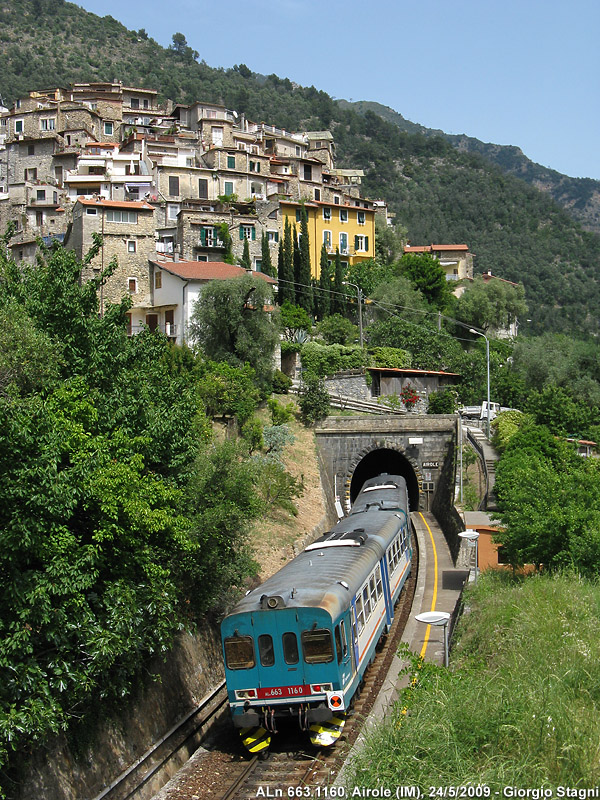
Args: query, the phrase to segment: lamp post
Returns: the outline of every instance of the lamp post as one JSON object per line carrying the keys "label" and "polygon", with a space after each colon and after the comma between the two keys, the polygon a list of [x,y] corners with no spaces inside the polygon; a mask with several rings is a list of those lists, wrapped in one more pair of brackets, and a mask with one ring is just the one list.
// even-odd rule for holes
{"label": "lamp post", "polygon": [[459,537],[468,542],[470,546],[475,546],[475,574],[474,583],[477,584],[478,568],[478,539],[480,535],[476,530],[468,529],[463,532],[458,533]]}
{"label": "lamp post", "polygon": [[431,625],[438,627],[443,627],[444,631],[444,666],[448,668],[448,624],[450,619],[450,615],[448,612],[438,611],[431,611],[418,614],[415,617],[416,620],[424,624]]}
{"label": "lamp post", "polygon": [[359,327],[360,343],[361,349],[364,345],[363,336],[362,307],[362,292],[361,288],[357,285],[350,282],[344,281],[343,284],[351,286],[357,290],[358,305]]}
{"label": "lamp post", "polygon": [[487,438],[490,439],[490,368],[489,345],[489,340],[486,335],[470,327],[469,332],[475,335],[482,336],[486,341],[486,352],[487,374]]}

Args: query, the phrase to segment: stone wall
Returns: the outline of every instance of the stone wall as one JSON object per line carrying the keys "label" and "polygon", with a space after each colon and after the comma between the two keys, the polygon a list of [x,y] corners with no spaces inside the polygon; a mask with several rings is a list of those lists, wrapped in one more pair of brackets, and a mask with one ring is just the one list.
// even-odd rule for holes
{"label": "stone wall", "polygon": [[74,748],[64,736],[57,737],[35,751],[31,758],[20,765],[22,774],[17,787],[10,795],[10,800],[30,800],[34,798],[45,798],[53,800],[88,800],[98,794],[172,727],[197,705],[224,677],[219,633],[216,625],[207,622],[204,628],[195,635],[182,636],[165,661],[154,661],[146,675],[146,684],[126,703],[118,717],[81,732],[89,743],[86,748]]}
{"label": "stone wall", "polygon": [[331,377],[327,377],[324,382],[326,390],[333,396],[348,397],[359,400],[372,400],[370,388],[366,382],[364,370],[350,370],[348,371],[340,372]]}

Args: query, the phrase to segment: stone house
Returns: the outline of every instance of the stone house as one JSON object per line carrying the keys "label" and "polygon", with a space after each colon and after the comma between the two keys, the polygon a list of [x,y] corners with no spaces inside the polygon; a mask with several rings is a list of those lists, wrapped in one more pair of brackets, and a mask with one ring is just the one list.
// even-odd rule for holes
{"label": "stone house", "polygon": [[83,271],[83,279],[95,277],[116,258],[117,268],[101,289],[100,304],[102,313],[107,303],[118,303],[126,294],[132,298],[132,312],[145,315],[151,304],[151,291],[148,264],[150,260],[156,257],[155,240],[154,209],[152,205],[142,202],[79,198],[73,209],[72,227],[65,241],[65,247],[76,252],[78,259],[83,259],[93,243],[92,233],[102,235],[102,244],[98,254]]}

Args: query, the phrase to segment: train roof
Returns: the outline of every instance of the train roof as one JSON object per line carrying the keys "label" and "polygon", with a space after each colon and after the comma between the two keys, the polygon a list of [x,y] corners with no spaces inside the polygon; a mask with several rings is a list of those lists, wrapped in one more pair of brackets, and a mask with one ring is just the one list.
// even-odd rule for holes
{"label": "train roof", "polygon": [[359,514],[354,514],[340,521],[331,532],[325,534],[257,588],[246,595],[232,610],[231,615],[269,609],[311,607],[324,609],[330,614],[333,620],[337,619],[363,584],[399,530],[407,521],[407,514],[401,511],[394,513],[373,509]]}
{"label": "train roof", "polygon": [[365,482],[355,500],[351,510],[352,515],[369,509],[378,507],[382,510],[409,509],[408,493],[405,479],[401,476],[384,473]]}

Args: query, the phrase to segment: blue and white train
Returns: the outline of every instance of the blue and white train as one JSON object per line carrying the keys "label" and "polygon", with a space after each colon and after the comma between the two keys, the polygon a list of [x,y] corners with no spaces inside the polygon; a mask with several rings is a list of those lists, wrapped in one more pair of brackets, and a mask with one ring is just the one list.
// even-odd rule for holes
{"label": "blue and white train", "polygon": [[412,546],[406,481],[400,476],[384,474],[365,482],[347,517],[256,589],[246,595],[222,622],[221,630],[228,697],[233,720],[249,750],[256,753],[268,746],[280,718],[294,716],[316,745],[331,745],[339,736],[349,708],[382,635],[390,628],[394,615],[394,607],[411,569]]}

